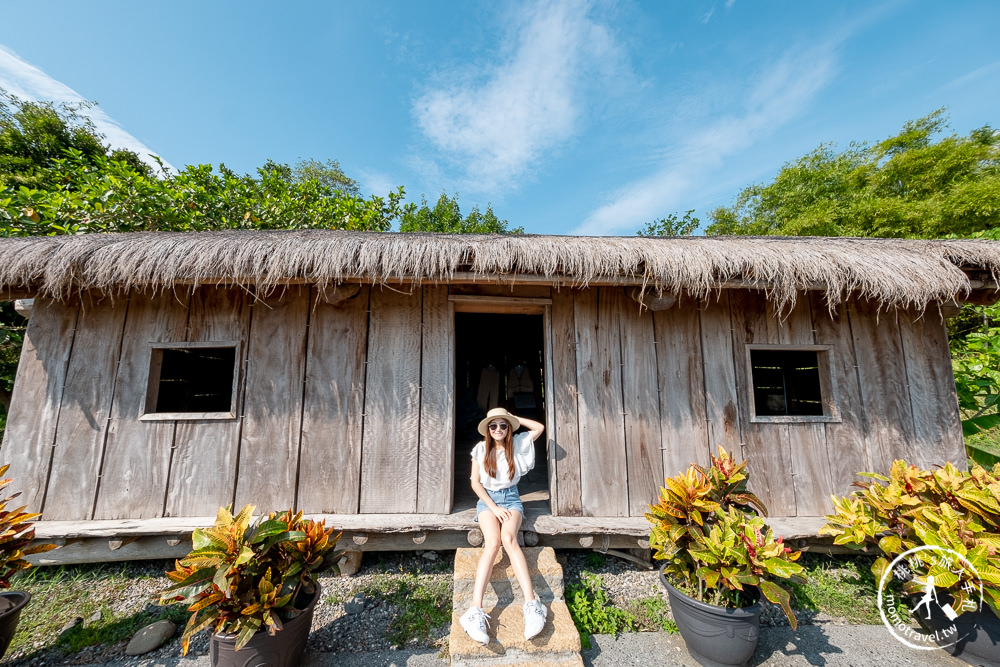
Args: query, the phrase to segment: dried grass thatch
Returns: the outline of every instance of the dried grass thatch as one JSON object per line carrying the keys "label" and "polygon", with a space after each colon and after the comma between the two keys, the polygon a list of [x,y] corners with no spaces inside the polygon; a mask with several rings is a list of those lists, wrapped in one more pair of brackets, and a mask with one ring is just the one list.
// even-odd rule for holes
{"label": "dried grass thatch", "polygon": [[921,307],[961,296],[971,289],[967,269],[986,271],[995,281],[1000,272],[1000,242],[989,241],[779,237],[682,237],[678,238],[412,234],[329,231],[226,231],[222,232],[101,234],[0,239],[0,288],[29,290],[63,300],[78,289],[96,289],[114,294],[137,288],[160,290],[226,283],[268,289],[293,281],[330,285],[357,278],[374,283],[450,280],[471,275],[482,280],[539,279],[557,285],[638,284],[652,290],[702,296],[726,284],[738,282],[763,288],[782,306],[789,306],[804,289],[822,289],[832,305],[853,293],[892,307]]}

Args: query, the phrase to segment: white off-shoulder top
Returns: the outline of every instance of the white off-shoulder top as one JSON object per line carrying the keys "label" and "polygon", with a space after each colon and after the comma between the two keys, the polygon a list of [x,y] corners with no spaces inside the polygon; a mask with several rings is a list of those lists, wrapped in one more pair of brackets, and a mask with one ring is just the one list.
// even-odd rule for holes
{"label": "white off-shoulder top", "polygon": [[530,432],[515,434],[513,438],[514,464],[515,472],[512,480],[508,475],[508,465],[506,457],[502,448],[497,451],[497,478],[489,477],[486,472],[484,465],[484,461],[486,450],[485,441],[480,441],[471,452],[472,459],[477,462],[480,468],[480,481],[485,489],[494,491],[508,488],[517,484],[521,477],[533,468],[535,463],[535,454],[534,443]]}

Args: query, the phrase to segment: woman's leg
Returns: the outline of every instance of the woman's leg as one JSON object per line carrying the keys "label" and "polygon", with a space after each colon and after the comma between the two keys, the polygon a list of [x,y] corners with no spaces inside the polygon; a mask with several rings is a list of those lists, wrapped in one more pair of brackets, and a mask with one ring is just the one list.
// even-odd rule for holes
{"label": "woman's leg", "polygon": [[512,518],[504,523],[501,527],[501,541],[510,561],[517,580],[521,588],[525,601],[534,600],[535,596],[526,560],[517,540],[518,531],[523,518],[520,512],[512,511]]}
{"label": "woman's leg", "polygon": [[478,517],[480,529],[483,534],[483,551],[477,567],[474,590],[473,606],[481,608],[486,586],[489,580],[495,560],[501,544],[501,528],[499,520],[491,511],[487,510],[480,513]]}

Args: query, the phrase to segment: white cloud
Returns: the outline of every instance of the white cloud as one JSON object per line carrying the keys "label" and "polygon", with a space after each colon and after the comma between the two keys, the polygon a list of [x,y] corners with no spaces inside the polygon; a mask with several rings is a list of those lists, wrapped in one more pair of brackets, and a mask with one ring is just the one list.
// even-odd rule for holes
{"label": "white cloud", "polygon": [[994,78],[1000,76],[1000,60],[978,68],[975,70],[953,80],[942,87],[940,91],[950,91],[960,89],[970,84],[975,83],[978,85],[982,85],[980,80]]}
{"label": "white cloud", "polygon": [[666,158],[654,174],[626,185],[615,192],[610,201],[593,212],[571,233],[582,235],[630,234],[644,223],[675,211],[694,186],[707,180],[712,172],[723,164],[726,158],[747,149],[805,111],[810,103],[832,78],[835,72],[834,43],[802,51],[789,52],[756,77],[751,88],[744,93],[740,113],[719,118],[700,128],[693,128],[686,133],[689,139],[665,152],[671,157]]}
{"label": "white cloud", "polygon": [[[17,54],[0,44],[0,86],[18,98],[35,101],[49,101],[57,103],[78,103],[86,101],[84,97],[68,86],[54,79],[39,69],[22,60]],[[88,109],[84,112],[93,122],[98,132],[105,135],[106,141],[114,148],[125,148],[133,151],[154,168],[158,170],[158,166],[148,155],[155,152],[129,133],[99,107],[95,106]],[[172,168],[170,164],[164,161],[165,167]]]}
{"label": "white cloud", "polygon": [[439,159],[457,165],[464,174],[462,188],[487,193],[513,187],[547,155],[581,130],[584,91],[589,75],[606,76],[610,63],[618,59],[617,50],[606,28],[589,19],[587,4],[552,1],[526,5],[515,14],[523,18],[513,28],[506,54],[472,78],[457,72],[443,72],[439,78],[454,83],[427,91],[416,99],[412,108],[422,132],[440,153]]}

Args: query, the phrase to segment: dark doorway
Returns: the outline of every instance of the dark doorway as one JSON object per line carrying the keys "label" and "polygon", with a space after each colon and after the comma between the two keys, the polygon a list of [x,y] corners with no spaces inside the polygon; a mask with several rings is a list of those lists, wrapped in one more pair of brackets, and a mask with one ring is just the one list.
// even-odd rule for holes
{"label": "dark doorway", "polygon": [[[545,367],[543,318],[541,314],[456,313],[456,414],[454,512],[474,507],[476,499],[469,482],[471,466],[470,451],[483,438],[476,429],[489,408],[503,407],[513,414],[534,419],[544,424],[546,398],[543,391]],[[547,433],[535,442],[536,466],[517,484],[527,511],[548,508]]]}

